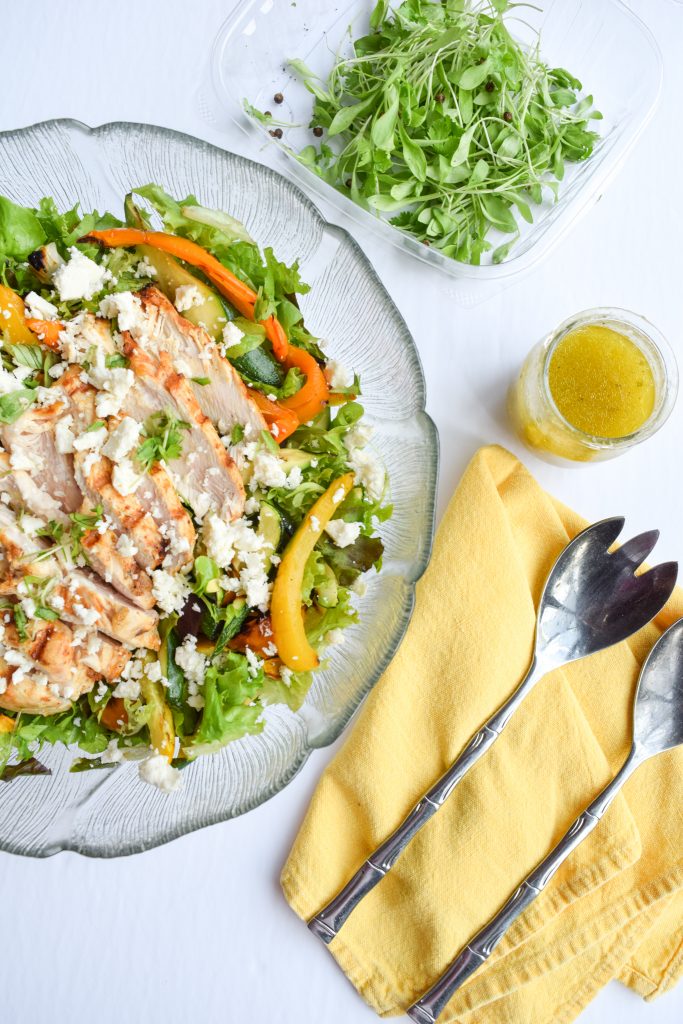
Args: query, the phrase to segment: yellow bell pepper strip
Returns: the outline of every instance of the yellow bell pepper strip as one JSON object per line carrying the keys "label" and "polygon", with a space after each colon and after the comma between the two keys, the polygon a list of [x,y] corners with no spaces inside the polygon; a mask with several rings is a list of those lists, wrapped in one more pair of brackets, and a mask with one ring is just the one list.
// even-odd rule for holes
{"label": "yellow bell pepper strip", "polygon": [[15,724],[15,720],[6,715],[0,714],[0,734],[4,733],[5,734],[10,733],[14,731]]}
{"label": "yellow bell pepper strip", "polygon": [[306,423],[322,411],[329,399],[329,388],[321,367],[312,355],[300,348],[289,345],[286,357],[282,361],[285,368],[298,367],[306,376],[306,381],[299,391],[287,399],[282,400],[279,404],[283,407],[296,413],[300,423]]}
{"label": "yellow bell pepper strip", "polygon": [[19,344],[34,345],[38,344],[38,340],[26,324],[24,301],[19,295],[7,286],[0,285],[0,334],[5,333],[11,344]]}
{"label": "yellow bell pepper strip", "polygon": [[156,681],[151,681],[144,675],[141,681],[141,691],[146,704],[151,708],[151,715],[148,726],[152,748],[170,762],[174,756],[175,750],[175,731],[172,713],[166,701],[162,684]]}
{"label": "yellow bell pepper strip", "polygon": [[[237,277],[205,249],[189,239],[163,232],[157,232],[134,228],[111,228],[113,229],[96,230],[81,238],[80,242],[96,242],[108,247],[129,247],[145,245],[162,250],[201,270],[222,295],[230,301],[246,319],[255,320],[254,309],[258,297],[255,291]],[[280,361],[285,358],[288,348],[288,340],[283,327],[275,317],[271,316],[261,322],[272,345],[274,354]]]}
{"label": "yellow bell pepper strip", "polygon": [[274,641],[281,661],[292,671],[309,671],[318,667],[319,661],[317,654],[308,641],[304,626],[301,591],[306,563],[325,527],[333,517],[338,507],[354,485],[354,473],[348,473],[333,481],[325,492],[313,505],[284,551],[273,588],[270,609]]}

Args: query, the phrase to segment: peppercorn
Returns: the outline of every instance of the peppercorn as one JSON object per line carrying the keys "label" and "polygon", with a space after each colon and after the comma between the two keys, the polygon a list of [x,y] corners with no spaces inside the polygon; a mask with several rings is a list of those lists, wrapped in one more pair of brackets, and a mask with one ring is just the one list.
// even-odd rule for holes
{"label": "peppercorn", "polygon": [[319,137],[317,138],[322,137],[323,133],[323,128],[318,125],[313,128],[313,132],[314,136]]}
{"label": "peppercorn", "polygon": [[486,91],[490,93],[494,91],[495,87],[494,81],[488,80],[485,86]]}
{"label": "peppercorn", "polygon": [[423,243],[422,244],[428,247],[430,246],[430,241],[427,239],[423,239]]}
{"label": "peppercorn", "polygon": [[272,116],[272,112],[268,110],[264,111],[264,117],[269,118],[273,117]]}
{"label": "peppercorn", "polygon": [[283,102],[284,98],[283,93],[279,92],[274,95],[273,99],[276,104],[280,104]]}
{"label": "peppercorn", "polygon": [[508,123],[512,122],[513,118],[513,114],[509,111],[505,111],[503,115],[503,119]]}
{"label": "peppercorn", "polygon": [[269,134],[273,137],[280,140],[283,136],[283,131],[280,127],[270,130]]}
{"label": "peppercorn", "polygon": [[435,99],[437,103],[442,104],[445,100],[445,95],[443,92],[439,92],[435,95]]}

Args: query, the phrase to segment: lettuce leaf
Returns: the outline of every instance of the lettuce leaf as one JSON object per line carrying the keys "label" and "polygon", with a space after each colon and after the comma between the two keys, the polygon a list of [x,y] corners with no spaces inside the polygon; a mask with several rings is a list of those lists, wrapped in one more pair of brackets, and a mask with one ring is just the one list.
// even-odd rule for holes
{"label": "lettuce leaf", "polygon": [[0,254],[6,257],[22,260],[46,241],[46,236],[39,219],[32,210],[17,205],[4,196],[0,196]]}
{"label": "lettuce leaf", "polygon": [[263,730],[262,706],[255,700],[264,683],[264,675],[261,669],[252,677],[246,657],[236,652],[225,652],[216,664],[210,665],[206,671],[203,692],[205,704],[199,728],[183,748],[185,754],[192,758],[204,753],[213,752],[228,743],[245,735],[259,733]]}

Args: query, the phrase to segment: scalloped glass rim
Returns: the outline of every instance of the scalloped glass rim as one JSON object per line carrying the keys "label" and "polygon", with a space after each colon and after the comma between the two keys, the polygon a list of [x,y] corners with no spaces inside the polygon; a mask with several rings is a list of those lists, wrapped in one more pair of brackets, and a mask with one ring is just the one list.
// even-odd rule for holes
{"label": "scalloped glass rim", "polygon": [[[358,244],[345,230],[326,222],[312,202],[298,188],[274,170],[183,133],[153,126],[118,121],[92,129],[76,120],[59,119],[0,134],[0,192],[22,203],[35,202],[41,195],[53,195],[61,209],[79,200],[85,208],[120,210],[126,189],[155,179],[179,195],[193,191],[208,205],[225,208],[244,221],[260,245],[271,244],[283,260],[300,256],[305,277],[316,284],[301,303],[309,325],[330,341],[330,351],[355,364],[366,381],[364,402],[375,431],[373,443],[389,468],[395,515],[382,529],[387,549],[383,571],[370,580],[367,598],[359,600],[361,622],[348,631],[348,644],[330,650],[329,667],[319,674],[301,710],[295,714],[280,706],[267,709],[264,733],[234,742],[219,753],[199,760],[184,772],[184,788],[169,797],[138,781],[135,764],[74,775],[67,772],[71,753],[55,747],[40,755],[54,771],[49,778],[20,778],[0,787],[0,851],[42,857],[66,850],[102,857],[127,855],[158,846],[188,832],[244,813],[278,793],[298,772],[313,749],[333,743],[392,658],[406,630],[412,612],[415,584],[427,566],[433,540],[439,435],[425,408],[424,376],[416,346],[402,318]],[[389,380],[382,367],[393,367]]]}
{"label": "scalloped glass rim", "polygon": [[[325,5],[316,0],[305,0],[279,5],[271,0],[241,0],[224,21],[214,42],[210,72],[213,91],[233,122],[249,135],[268,141],[283,166],[304,188],[331,203],[343,215],[390,244],[450,276],[475,282],[498,282],[499,286],[514,275],[527,271],[546,258],[583,215],[599,200],[605,189],[621,169],[629,153],[656,110],[663,86],[663,62],[660,48],[646,23],[621,0],[545,0],[526,9],[525,19],[542,33],[544,57],[553,65],[569,68],[591,89],[605,117],[599,128],[602,138],[592,158],[584,164],[568,166],[558,202],[535,209],[533,226],[520,221],[521,238],[503,263],[474,266],[458,262],[425,245],[361,207],[306,168],[243,109],[244,98],[258,107],[271,106],[275,91],[285,94],[284,118],[295,124],[308,124],[312,96],[284,65],[289,57],[301,58],[322,77],[329,71],[347,27],[353,22],[366,32],[372,0],[347,0],[337,5]],[[294,131],[296,150],[311,142],[310,134]],[[492,236],[494,247],[510,237],[494,232]],[[527,39],[528,26],[520,25],[520,38]],[[635,85],[630,69],[637,66],[640,70]]]}

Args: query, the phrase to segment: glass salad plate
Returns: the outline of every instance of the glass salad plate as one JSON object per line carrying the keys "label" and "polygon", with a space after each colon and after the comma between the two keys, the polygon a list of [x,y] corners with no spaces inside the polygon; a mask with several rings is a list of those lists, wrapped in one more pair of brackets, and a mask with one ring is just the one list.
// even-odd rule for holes
{"label": "glass salad plate", "polygon": [[313,204],[294,185],[273,170],[186,135],[147,125],[117,122],[92,129],[72,120],[57,120],[0,135],[0,193],[23,205],[35,205],[41,196],[52,195],[62,210],[75,204],[121,214],[122,199],[131,187],[156,180],[175,196],[195,193],[204,205],[228,211],[242,221],[260,246],[271,245],[282,260],[300,260],[303,278],[313,287],[300,303],[308,326],[328,343],[328,352],[360,373],[368,422],[375,426],[372,445],[388,470],[394,514],[380,529],[386,552],[381,573],[368,576],[367,594],[358,600],[360,622],[348,629],[344,645],[330,649],[325,668],[318,672],[303,707],[295,714],[281,704],[265,710],[265,731],[232,743],[217,754],[201,758],[183,771],[183,787],[169,796],[139,781],[136,763],[81,773],[68,773],[74,753],[61,747],[45,747],[39,757],[53,772],[50,776],[20,777],[0,786],[0,850],[41,857],[66,849],[92,856],[117,856],[149,849],[195,829],[239,815],[273,796],[291,780],[313,749],[333,743],[390,660],[405,631],[412,611],[415,583],[426,567],[431,547],[439,444],[434,425],[425,412],[424,378],[415,345],[402,318],[361,250],[346,232],[325,222]]}
{"label": "glass salad plate", "polygon": [[[230,118],[254,138],[266,139],[289,175],[332,204],[343,218],[350,218],[379,237],[458,280],[449,285],[452,296],[464,304],[479,301],[482,284],[490,294],[515,275],[531,268],[548,255],[572,226],[598,201],[654,113],[662,88],[662,58],[650,29],[620,0],[540,0],[539,5],[526,5],[510,14],[509,28],[522,44],[530,43],[540,31],[542,57],[550,66],[566,68],[580,79],[605,119],[594,124],[602,139],[592,157],[583,163],[568,164],[557,202],[533,207],[534,224],[520,223],[521,236],[503,263],[494,266],[490,261],[477,267],[460,263],[423,244],[353,202],[296,160],[284,145],[298,151],[316,141],[309,127],[313,97],[285,63],[297,57],[325,81],[338,53],[349,53],[349,27],[354,38],[367,33],[374,0],[340,0],[336,3],[321,3],[317,0],[241,0],[224,23],[214,45],[211,74],[217,109],[210,119],[218,126]],[[285,130],[282,145],[269,136],[267,128],[245,113],[245,99],[261,111],[269,110],[281,121],[301,126]],[[493,232],[493,247],[511,236]],[[274,107],[273,96],[282,92],[285,102]]]}

